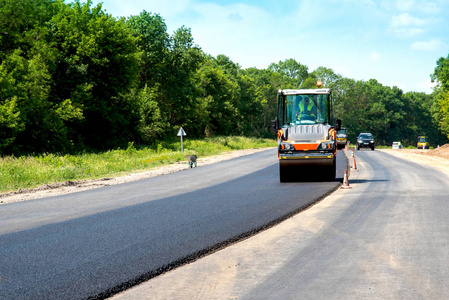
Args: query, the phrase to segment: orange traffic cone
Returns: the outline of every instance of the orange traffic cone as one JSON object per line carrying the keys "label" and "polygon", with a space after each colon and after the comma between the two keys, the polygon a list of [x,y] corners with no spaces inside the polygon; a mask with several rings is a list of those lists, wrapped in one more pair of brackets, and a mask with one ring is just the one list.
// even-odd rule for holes
{"label": "orange traffic cone", "polygon": [[353,164],[352,168],[355,170],[357,170],[356,161],[355,156],[353,159]]}
{"label": "orange traffic cone", "polygon": [[349,145],[345,144],[345,149],[343,150],[348,151],[348,146]]}
{"label": "orange traffic cone", "polygon": [[354,158],[354,150],[352,150],[351,157],[352,158]]}
{"label": "orange traffic cone", "polygon": [[341,188],[346,189],[352,188],[349,185],[348,181],[347,170],[345,170],[344,178],[343,182],[343,186],[342,184]]}

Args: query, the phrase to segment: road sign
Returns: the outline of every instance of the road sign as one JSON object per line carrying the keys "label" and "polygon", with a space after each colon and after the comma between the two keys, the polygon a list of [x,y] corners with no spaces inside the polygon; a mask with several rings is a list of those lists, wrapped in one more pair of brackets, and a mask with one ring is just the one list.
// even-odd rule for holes
{"label": "road sign", "polygon": [[180,137],[185,136],[186,136],[186,134],[183,128],[181,126],[178,132],[177,136],[182,136]]}
{"label": "road sign", "polygon": [[178,132],[177,136],[180,136],[181,138],[181,149],[183,153],[183,136],[186,136],[186,134],[183,128],[181,126]]}

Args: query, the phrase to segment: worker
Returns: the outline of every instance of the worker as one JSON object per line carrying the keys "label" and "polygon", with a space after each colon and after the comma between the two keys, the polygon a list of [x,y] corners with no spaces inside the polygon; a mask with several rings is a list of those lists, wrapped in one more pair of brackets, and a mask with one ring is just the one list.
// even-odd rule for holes
{"label": "worker", "polygon": [[305,116],[309,116],[315,118],[316,118],[316,110],[317,112],[316,106],[315,106],[313,101],[310,101],[309,97],[307,96],[303,96],[303,100],[298,103],[298,108],[296,114],[297,119],[299,120]]}

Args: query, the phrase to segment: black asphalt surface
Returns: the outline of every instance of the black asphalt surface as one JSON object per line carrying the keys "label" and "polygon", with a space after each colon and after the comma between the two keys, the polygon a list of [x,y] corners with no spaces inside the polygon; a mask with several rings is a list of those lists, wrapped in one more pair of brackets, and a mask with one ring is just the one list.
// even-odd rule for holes
{"label": "black asphalt surface", "polygon": [[276,151],[272,149],[216,164],[204,166],[140,181],[57,197],[0,205],[0,299],[72,299],[103,298],[209,253],[270,226],[301,210],[322,198],[340,185],[346,166],[344,155],[339,151],[337,167],[337,180],[333,182],[304,182],[280,183]]}

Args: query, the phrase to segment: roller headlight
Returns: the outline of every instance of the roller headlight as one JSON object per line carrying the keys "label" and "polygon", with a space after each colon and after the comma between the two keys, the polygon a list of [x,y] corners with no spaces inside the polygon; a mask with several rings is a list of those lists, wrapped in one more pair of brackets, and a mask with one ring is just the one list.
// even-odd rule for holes
{"label": "roller headlight", "polygon": [[281,144],[280,142],[279,148],[280,146],[280,150],[292,151],[295,150],[294,146],[290,143],[282,142]]}
{"label": "roller headlight", "polygon": [[318,146],[318,150],[332,150],[334,146],[334,142],[332,141],[328,141],[320,143],[319,148]]}

